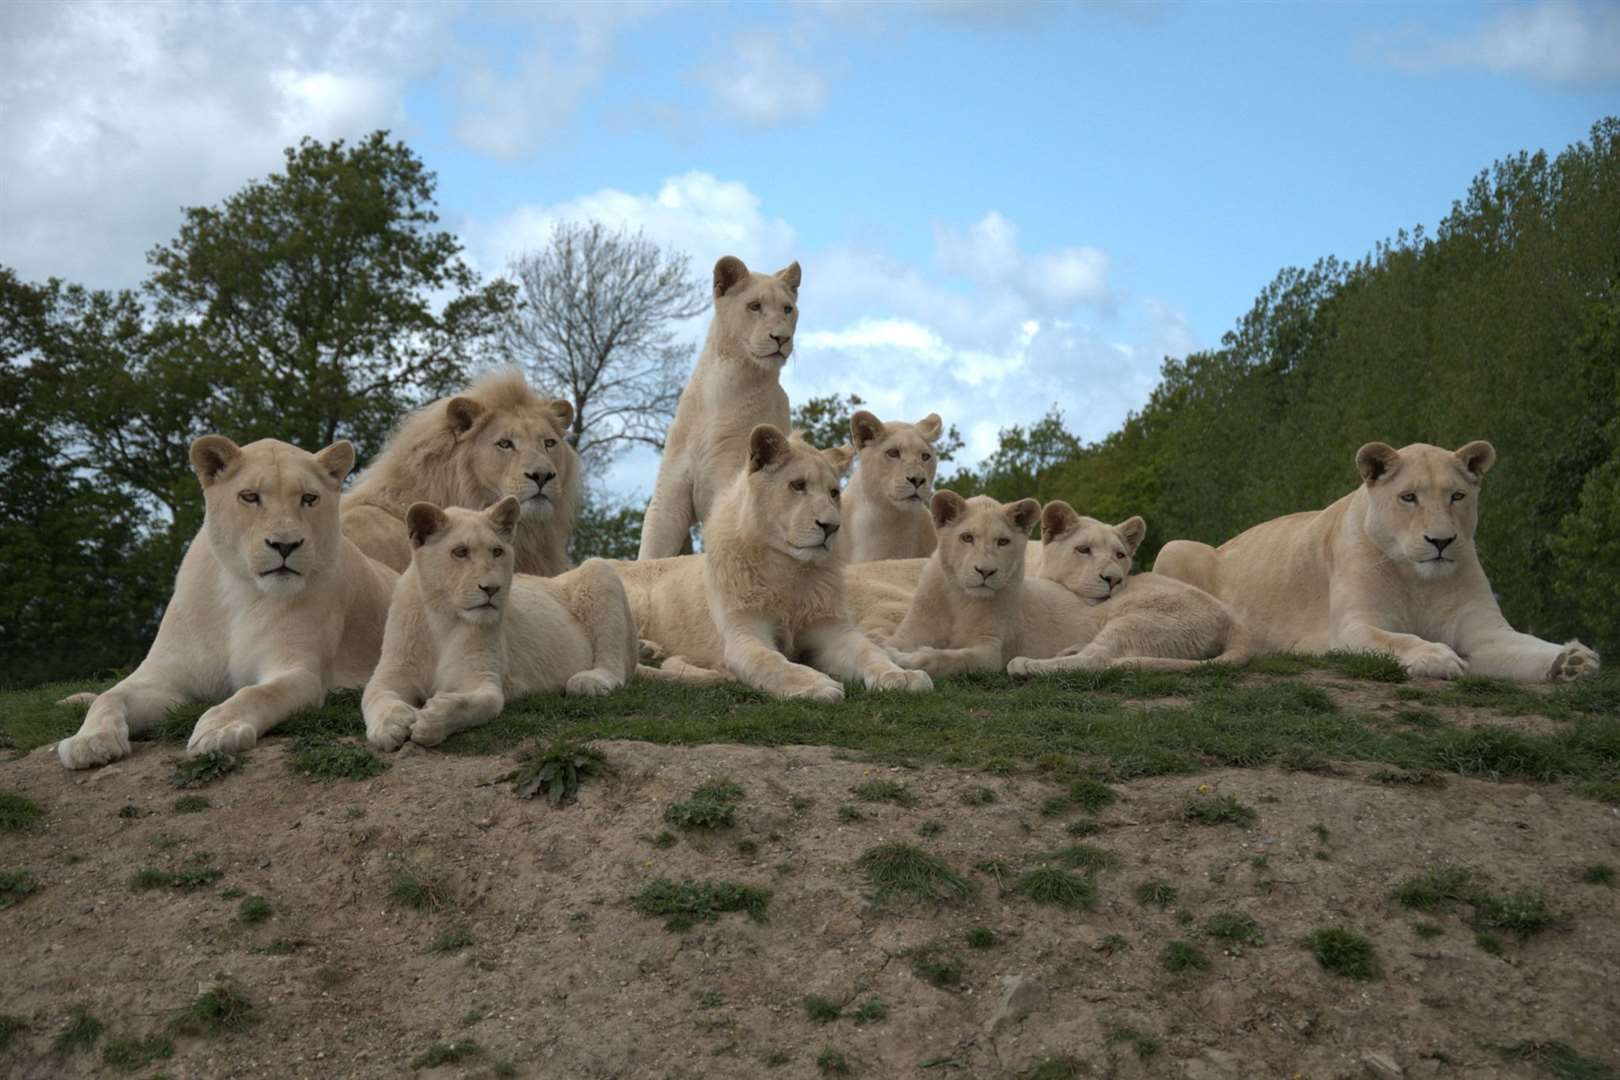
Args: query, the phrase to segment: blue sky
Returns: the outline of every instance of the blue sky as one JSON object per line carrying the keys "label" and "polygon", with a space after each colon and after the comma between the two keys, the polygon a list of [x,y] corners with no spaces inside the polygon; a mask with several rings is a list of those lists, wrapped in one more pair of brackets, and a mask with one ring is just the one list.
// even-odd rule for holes
{"label": "blue sky", "polygon": [[[176,232],[180,205],[214,202],[279,164],[279,150],[305,133],[327,138],[392,127],[438,172],[440,211],[481,271],[494,274],[563,218],[605,217],[688,252],[700,274],[728,252],[768,270],[796,258],[804,265],[800,346],[783,377],[791,396],[858,391],[882,414],[910,420],[936,409],[969,437],[969,458],[991,449],[998,427],[1034,420],[1056,402],[1079,433],[1100,438],[1147,398],[1163,356],[1215,344],[1280,268],[1333,254],[1354,259],[1399,228],[1434,224],[1490,161],[1521,149],[1558,151],[1620,107],[1620,5],[1544,2],[1507,5],[1039,4],[892,4],[214,5],[12,3],[0,11],[0,260],[31,279],[54,274],[104,287],[136,284],[147,248]],[[623,493],[650,487],[652,460],[634,454],[613,467],[606,481]]]}

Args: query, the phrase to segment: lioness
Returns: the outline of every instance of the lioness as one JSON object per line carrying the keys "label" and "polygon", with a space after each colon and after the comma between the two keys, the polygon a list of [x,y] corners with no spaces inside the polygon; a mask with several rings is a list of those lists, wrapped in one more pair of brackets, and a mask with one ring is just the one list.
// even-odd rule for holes
{"label": "lioness", "polygon": [[933,444],[943,431],[940,416],[932,413],[915,424],[880,421],[871,411],[856,411],[850,422],[852,441],[859,463],[844,500],[844,535],[839,542],[847,546],[849,562],[860,563],[874,560],[925,557],[935,549],[935,533],[928,509],[938,463]]}
{"label": "lioness", "polygon": [[1183,539],[1165,545],[1154,570],[1199,586],[1229,604],[1256,638],[1256,648],[1321,652],[1339,648],[1391,653],[1412,676],[1454,678],[1465,673],[1520,681],[1569,680],[1595,674],[1600,668],[1597,654],[1576,640],[1560,645],[1514,631],[1501,615],[1474,547],[1481,482],[1497,457],[1491,444],[1476,440],[1455,451],[1418,443],[1396,450],[1378,441],[1362,446],[1354,458],[1363,485],[1323,510],[1296,513],[1255,526],[1217,548]]}
{"label": "lioness", "polygon": [[638,641],[623,587],[610,564],[597,558],[552,579],[514,572],[514,543],[523,510],[517,498],[508,495],[486,511],[439,507],[423,501],[411,505],[405,517],[413,556],[395,591],[377,668],[365,689],[362,704],[368,742],[378,750],[396,751],[406,740],[436,746],[455,732],[486,723],[498,715],[509,698],[560,690],[568,695],[595,696],[624,685],[637,668]]}
{"label": "lioness", "polygon": [[580,460],[565,436],[574,414],[570,402],[539,398],[516,369],[502,369],[478,379],[462,394],[434,401],[406,416],[380,455],[362,472],[344,502],[343,529],[366,553],[398,571],[405,571],[413,557],[404,520],[408,507],[417,501],[480,510],[508,495],[519,498],[523,511],[513,543],[516,572],[550,576],[569,569],[568,546],[580,499]]}
{"label": "lioness", "polygon": [[189,459],[202,485],[206,507],[204,524],[182,559],[174,593],[148,655],[132,674],[94,699],[77,734],[58,743],[57,756],[67,768],[85,768],[128,756],[130,735],[156,722],[177,704],[225,698],[201,715],[188,741],[188,753],[242,751],[297,709],[320,703],[329,689],[364,684],[379,656],[386,612],[397,574],[371,559],[342,534],[339,521],[340,487],[356,459],[352,444],[341,440],[314,455],[277,440],[263,440],[240,447],[221,435],[206,435],[191,443]]}
{"label": "lioness", "polygon": [[705,530],[704,554],[622,563],[619,567],[641,635],[681,655],[670,658],[705,669],[724,668],[738,679],[775,696],[833,702],[845,696],[841,680],[860,678],[869,689],[931,690],[927,674],[901,670],[852,625],[846,602],[843,560],[831,542],[840,526],[838,477],[835,465],[824,453],[770,425],[759,425],[749,434],[747,455],[728,490],[717,500]]}
{"label": "lioness", "polygon": [[668,434],[652,498],[645,514],[638,560],[662,558],[690,550],[690,527],[708,520],[712,503],[729,485],[747,456],[750,433],[757,424],[770,424],[785,431],[789,425],[789,404],[778,377],[792,350],[798,316],[797,295],[802,275],[797,261],[773,275],[752,273],[738,257],[726,256],[716,262],[713,273],[714,317],[690,381],[683,391]]}

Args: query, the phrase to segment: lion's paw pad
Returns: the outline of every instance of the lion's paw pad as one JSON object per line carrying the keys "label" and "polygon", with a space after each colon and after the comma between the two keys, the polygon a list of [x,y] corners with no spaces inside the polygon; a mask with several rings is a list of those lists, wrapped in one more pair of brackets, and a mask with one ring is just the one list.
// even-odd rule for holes
{"label": "lion's paw pad", "polygon": [[1550,674],[1551,681],[1561,682],[1594,676],[1601,670],[1600,658],[1595,651],[1577,641],[1566,644],[1553,663]]}

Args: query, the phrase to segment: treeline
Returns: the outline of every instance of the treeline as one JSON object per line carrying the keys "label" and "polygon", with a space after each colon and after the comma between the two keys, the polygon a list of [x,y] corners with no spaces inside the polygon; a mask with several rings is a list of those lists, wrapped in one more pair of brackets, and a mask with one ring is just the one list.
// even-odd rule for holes
{"label": "treeline", "polygon": [[1449,447],[1486,437],[1500,454],[1486,482],[1477,546],[1513,625],[1559,640],[1575,636],[1620,656],[1620,119],[1606,118],[1556,158],[1522,152],[1483,171],[1434,232],[1402,232],[1354,264],[1331,258],[1280,273],[1217,348],[1164,362],[1162,384],[1121,429],[1096,444],[1080,445],[1054,414],[1030,428],[1005,430],[1000,451],[978,470],[959,473],[948,482],[958,490],[985,490],[999,497],[1063,498],[1090,515],[1113,521],[1140,512],[1151,526],[1139,559],[1148,567],[1164,541],[1182,536],[1218,544],[1259,521],[1325,505],[1358,483],[1351,458],[1363,442],[1427,442]]}

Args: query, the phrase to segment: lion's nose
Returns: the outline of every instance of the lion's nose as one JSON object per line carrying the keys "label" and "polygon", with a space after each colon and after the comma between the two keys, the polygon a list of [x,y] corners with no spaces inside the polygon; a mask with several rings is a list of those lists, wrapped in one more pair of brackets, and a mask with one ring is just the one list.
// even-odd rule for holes
{"label": "lion's nose", "polygon": [[1099,578],[1110,586],[1116,585],[1121,578],[1117,572],[1099,572]]}
{"label": "lion's nose", "polygon": [[539,490],[543,490],[547,483],[556,477],[556,473],[553,471],[545,473],[530,472],[524,474],[534,482]]}
{"label": "lion's nose", "polygon": [[777,335],[773,333],[770,336],[777,344],[779,348],[791,340],[792,335]]}
{"label": "lion's nose", "polygon": [[927,482],[926,476],[908,476],[906,479],[916,488],[921,489]]}
{"label": "lion's nose", "polygon": [[266,544],[279,553],[284,560],[289,557],[292,552],[302,546],[303,542],[302,540],[294,542],[283,542],[271,540],[265,540]]}
{"label": "lion's nose", "polygon": [[840,529],[840,523],[836,522],[824,522],[817,519],[816,524],[821,527],[824,532],[825,537],[829,538]]}
{"label": "lion's nose", "polygon": [[981,576],[986,581],[997,572],[995,569],[985,570],[984,568],[975,566],[975,569]]}
{"label": "lion's nose", "polygon": [[488,598],[492,598],[501,590],[501,586],[497,585],[479,585],[480,589],[485,593]]}
{"label": "lion's nose", "polygon": [[1438,556],[1443,555],[1444,550],[1455,541],[1456,536],[1440,538],[1436,538],[1425,535],[1425,540],[1435,547]]}

